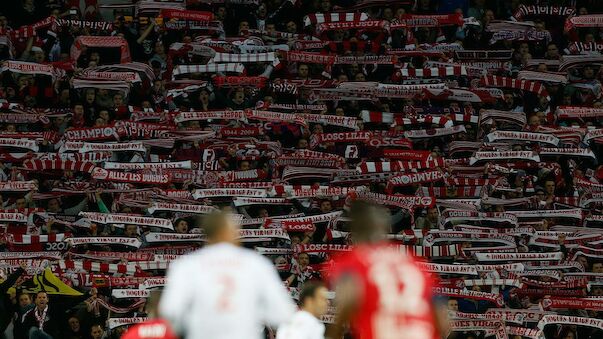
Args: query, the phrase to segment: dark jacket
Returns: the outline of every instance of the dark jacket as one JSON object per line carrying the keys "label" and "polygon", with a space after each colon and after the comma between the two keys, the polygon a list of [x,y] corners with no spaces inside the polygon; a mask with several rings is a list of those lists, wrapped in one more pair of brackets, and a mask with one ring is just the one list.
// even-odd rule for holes
{"label": "dark jacket", "polygon": [[6,329],[11,320],[13,315],[17,311],[17,306],[14,304],[12,302],[7,294],[8,289],[12,287],[23,273],[23,269],[19,268],[14,272],[10,275],[4,282],[0,283],[0,333],[3,333]]}

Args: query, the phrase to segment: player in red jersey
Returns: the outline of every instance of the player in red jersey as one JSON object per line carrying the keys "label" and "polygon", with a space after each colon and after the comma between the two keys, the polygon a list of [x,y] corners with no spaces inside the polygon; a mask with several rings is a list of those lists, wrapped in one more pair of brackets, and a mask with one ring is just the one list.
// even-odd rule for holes
{"label": "player in red jersey", "polygon": [[136,325],[128,329],[128,330],[120,339],[178,339],[171,329],[169,322],[159,318],[155,318],[157,314],[158,305],[160,298],[161,291],[152,291],[147,302],[147,310],[149,318],[153,318]]}
{"label": "player in red jersey", "polygon": [[379,207],[359,201],[351,205],[351,224],[352,238],[356,246],[354,250],[338,258],[331,273],[331,279],[335,287],[337,312],[335,324],[326,332],[329,339],[338,339],[342,337],[345,324],[349,323],[355,339],[433,339],[440,338],[436,310],[432,302],[432,285],[428,276],[420,270],[412,257],[406,255],[383,241],[385,232],[389,227],[389,213]]}

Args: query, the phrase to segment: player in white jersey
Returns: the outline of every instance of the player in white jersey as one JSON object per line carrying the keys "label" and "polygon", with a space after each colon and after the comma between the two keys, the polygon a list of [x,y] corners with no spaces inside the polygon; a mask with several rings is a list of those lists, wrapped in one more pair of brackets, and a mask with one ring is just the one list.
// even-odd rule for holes
{"label": "player in white jersey", "polygon": [[251,250],[239,247],[238,238],[239,228],[229,215],[222,213],[215,213],[207,216],[203,223],[208,242],[204,248],[171,263],[167,276],[167,284],[164,290],[160,304],[160,315],[169,320],[175,333],[186,339],[235,339],[239,338],[252,339],[261,339],[264,324],[275,328],[291,317],[295,311],[295,307],[274,267],[269,260]]}
{"label": "player in white jersey", "polygon": [[302,288],[299,299],[300,305],[300,310],[289,320],[278,329],[276,339],[324,339],[325,327],[323,323],[318,319],[327,312],[329,303],[327,297],[328,291],[325,286],[320,283],[310,281],[305,283]]}

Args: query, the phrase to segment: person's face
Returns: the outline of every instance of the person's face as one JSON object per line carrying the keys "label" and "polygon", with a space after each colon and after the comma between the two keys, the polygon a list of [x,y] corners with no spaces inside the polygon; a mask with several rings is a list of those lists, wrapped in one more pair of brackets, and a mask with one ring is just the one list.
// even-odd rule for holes
{"label": "person's face", "polygon": [[263,18],[267,16],[267,9],[265,4],[261,4],[258,9],[258,16],[261,18]]}
{"label": "person's face", "polygon": [[266,218],[269,217],[269,214],[267,210],[263,208],[259,210],[258,217],[262,218]]}
{"label": "person's face", "polygon": [[590,79],[594,77],[594,69],[591,67],[586,67],[584,70],[584,78]]}
{"label": "person's face", "polygon": [[541,31],[545,29],[545,27],[544,23],[540,22],[536,22],[538,23],[535,23],[534,28],[535,26],[536,31]]}
{"label": "person's face", "polygon": [[199,94],[199,99],[203,102],[208,102],[209,100],[209,93],[206,91],[201,91]]}
{"label": "person's face", "polygon": [[545,189],[546,193],[550,195],[554,194],[555,189],[555,185],[554,181],[546,181],[545,184]]}
{"label": "person's face", "polygon": [[575,260],[578,262],[583,266],[585,270],[588,269],[588,262],[586,257],[584,256],[580,256]]}
{"label": "person's face", "polygon": [[559,55],[558,51],[558,47],[555,45],[553,44],[548,46],[547,51],[549,57],[557,57]]}
{"label": "person's face", "polygon": [[383,12],[383,19],[387,20],[391,20],[393,17],[393,12],[391,8],[385,8]]}
{"label": "person's face", "polygon": [[484,18],[486,22],[489,22],[495,19],[494,14],[492,10],[486,10],[485,15],[484,13]]}
{"label": "person's face", "polygon": [[71,330],[73,332],[79,332],[80,328],[80,323],[78,319],[74,317],[71,317],[68,322]]}
{"label": "person's face", "polygon": [[15,204],[17,209],[24,209],[26,206],[26,202],[24,198],[21,198],[17,199]]}
{"label": "person's face", "polygon": [[432,208],[428,210],[427,215],[427,219],[432,222],[436,222],[438,219],[438,212],[436,208]]}
{"label": "person's face", "polygon": [[311,297],[306,299],[306,304],[310,310],[309,310],[315,317],[319,318],[327,312],[329,304],[328,297],[328,291],[325,287],[321,287],[316,290],[314,295]]}
{"label": "person's face", "polygon": [[265,25],[265,29],[267,33],[272,33],[276,31],[276,29],[275,24],[270,23]]}
{"label": "person's face", "polygon": [[330,201],[325,201],[321,202],[320,208],[323,213],[327,213],[332,211],[332,205]]}
{"label": "person's face", "polygon": [[309,69],[307,65],[301,65],[299,68],[298,72],[299,76],[303,78],[307,77],[309,73]]}
{"label": "person's face", "polygon": [[249,30],[249,23],[246,21],[242,21],[239,25],[239,31]]}
{"label": "person's face", "polygon": [[316,124],[318,125],[314,125],[313,130],[313,132],[314,134],[323,133],[323,129],[322,125]]}
{"label": "person's face", "polygon": [[535,127],[540,125],[540,120],[538,116],[536,115],[531,115],[528,122],[529,125]]}
{"label": "person's face", "polygon": [[448,300],[448,310],[457,311],[459,310],[458,300]]}
{"label": "person's face", "polygon": [[298,262],[301,268],[304,269],[309,265],[309,258],[308,254],[304,253],[301,253],[298,257]]}
{"label": "person's face", "polygon": [[176,226],[176,232],[179,233],[187,233],[188,231],[188,222],[184,220],[181,220]]}
{"label": "person's face", "polygon": [[60,210],[60,205],[57,199],[52,199],[50,200],[49,200],[47,208],[48,211],[54,213],[58,213]]}
{"label": "person's face", "polygon": [[93,90],[87,90],[86,93],[86,101],[89,103],[93,103],[95,99],[95,91]]}
{"label": "person's face", "polygon": [[101,327],[99,326],[93,326],[91,330],[91,335],[93,338],[94,339],[101,339],[103,335],[103,331]]}
{"label": "person's face", "polygon": [[216,13],[216,18],[217,16],[218,20],[223,20],[226,16],[226,8],[224,7],[219,7]]}
{"label": "person's face", "polygon": [[357,81],[366,81],[366,78],[364,74],[362,73],[357,73],[354,80]]}
{"label": "person's face", "polygon": [[154,49],[155,53],[159,54],[163,54],[164,52],[164,47],[162,42],[159,41],[155,43]]}
{"label": "person's face", "polygon": [[574,333],[570,331],[571,332],[567,332],[567,333],[564,337],[563,339],[575,339],[575,337]]}
{"label": "person's face", "polygon": [[110,118],[108,111],[104,110],[103,110],[99,112],[99,117],[105,121],[107,122],[111,119]]}
{"label": "person's face", "polygon": [[3,28],[7,26],[7,20],[6,16],[0,16],[0,27],[4,27]]}
{"label": "person's face", "polygon": [[323,0],[321,3],[321,7],[322,11],[326,12],[330,11],[331,7],[331,4],[329,0]]}
{"label": "person's face", "polygon": [[305,139],[300,139],[298,142],[298,149],[304,149],[308,148],[308,141]]}
{"label": "person's face", "polygon": [[36,297],[35,303],[38,308],[41,309],[45,308],[48,303],[48,297],[46,293],[42,292],[40,293],[38,293]]}
{"label": "person's face", "polygon": [[592,266],[592,272],[595,273],[603,273],[603,263],[594,263]]}
{"label": "person's face", "polygon": [[45,56],[44,52],[36,51],[34,54],[34,59],[36,63],[40,63],[44,62],[45,58]]}
{"label": "person's face", "polygon": [[244,93],[243,91],[239,91],[235,93],[233,101],[239,104],[243,102],[244,100]]}
{"label": "person's face", "polygon": [[343,108],[339,107],[335,110],[335,115],[338,116],[345,116],[345,112]]}
{"label": "person's face", "polygon": [[592,295],[595,296],[603,296],[603,287],[599,286],[592,288]]}
{"label": "person's face", "polygon": [[578,13],[580,15],[586,15],[588,14],[588,10],[584,7],[580,7],[582,8],[579,8]]}
{"label": "person's face", "polygon": [[295,22],[293,21],[289,21],[286,25],[286,31],[289,33],[296,33],[297,31],[297,26]]}
{"label": "person's face", "polygon": [[23,308],[31,304],[31,300],[29,295],[25,294],[21,294],[19,297],[18,302],[19,300],[19,306]]}
{"label": "person's face", "polygon": [[250,169],[250,165],[249,162],[245,161],[244,161],[240,163],[240,170],[245,171]]}
{"label": "person's face", "polygon": [[127,225],[125,226],[125,230],[124,232],[126,236],[131,237],[136,236],[137,230],[137,226],[135,225]]}
{"label": "person's face", "polygon": [[519,51],[521,55],[525,55],[525,54],[529,53],[529,47],[527,43],[522,43],[521,45],[520,43]]}
{"label": "person's face", "polygon": [[118,94],[113,97],[113,101],[115,106],[121,106],[123,103],[123,97],[119,94]]}

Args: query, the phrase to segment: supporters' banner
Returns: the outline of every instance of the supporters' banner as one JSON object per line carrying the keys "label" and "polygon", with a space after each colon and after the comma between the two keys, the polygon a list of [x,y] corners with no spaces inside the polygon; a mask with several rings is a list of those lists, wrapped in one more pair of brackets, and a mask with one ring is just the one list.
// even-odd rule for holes
{"label": "supporters' banner", "polygon": [[105,224],[130,224],[144,226],[157,227],[166,229],[173,230],[173,226],[171,220],[167,219],[123,214],[114,214],[91,212],[80,212],[80,215],[94,222]]}
{"label": "supporters' banner", "polygon": [[575,9],[571,7],[557,6],[550,6],[528,5],[520,4],[513,15],[513,18],[521,22],[525,17],[530,16],[571,16],[575,14]]}
{"label": "supporters' banner", "polygon": [[239,230],[239,239],[242,241],[268,241],[272,239],[283,239],[288,240],[290,239],[288,234],[285,230],[276,228],[270,229],[243,229]]}
{"label": "supporters' banner", "polygon": [[523,321],[525,322],[538,323],[542,317],[546,315],[552,315],[552,312],[536,310],[532,309],[521,309],[499,308],[489,308],[485,314],[503,314],[505,318],[513,318],[517,315],[523,315]]}
{"label": "supporters' banner", "polygon": [[593,327],[603,331],[603,320],[594,318],[588,318],[572,316],[556,315],[546,315],[538,322],[537,329],[543,330],[546,325],[552,324],[573,325],[578,326],[582,326]]}
{"label": "supporters' banner", "polygon": [[266,190],[262,189],[247,189],[225,188],[219,189],[197,189],[193,191],[193,195],[194,199],[218,198],[219,197],[247,197],[266,198],[267,194]]}
{"label": "supporters' banner", "polygon": [[496,161],[512,159],[526,160],[530,161],[539,162],[540,158],[538,154],[532,151],[505,151],[493,152],[477,151],[470,159],[470,165],[474,165],[476,163],[480,161]]}
{"label": "supporters' banner", "polygon": [[492,293],[474,291],[470,290],[463,290],[444,287],[433,287],[433,293],[437,295],[442,295],[455,298],[463,298],[475,300],[479,300],[488,301],[493,303],[500,307],[504,306],[504,301],[501,295]]}
{"label": "supporters' banner", "polygon": [[599,297],[581,298],[568,298],[552,297],[543,299],[540,303],[541,307],[546,310],[551,309],[578,309],[598,311],[599,312],[603,310],[603,299]]}
{"label": "supporters' banner", "polygon": [[128,326],[144,322],[148,320],[148,318],[144,317],[125,317],[121,318],[109,318],[107,321],[107,325],[110,331],[116,328],[124,326]]}
{"label": "supporters' banner", "polygon": [[394,206],[410,210],[414,210],[414,208],[423,207],[433,207],[437,201],[434,197],[426,196],[413,196],[391,195],[376,193],[365,191],[359,191],[350,196],[354,199],[366,200],[379,205]]}
{"label": "supporters' banner", "polygon": [[139,248],[142,244],[140,240],[136,238],[122,237],[78,237],[74,238],[69,238],[64,240],[72,246],[91,245],[120,245],[132,247]]}
{"label": "supporters' banner", "polygon": [[105,127],[78,128],[70,129],[65,131],[63,138],[68,141],[86,141],[109,140],[119,140],[119,136],[116,130],[113,126],[109,126]]}
{"label": "supporters' banner", "polygon": [[171,179],[170,174],[148,173],[142,173],[124,172],[107,170],[100,168],[95,168],[92,174],[92,178],[97,180],[101,180],[115,182],[122,182],[143,184],[147,184],[164,185],[170,183]]}
{"label": "supporters' banner", "polygon": [[0,261],[7,260],[13,260],[20,259],[18,260],[31,259],[52,259],[57,260],[62,258],[61,252],[57,251],[35,252],[23,252],[19,251],[15,252],[11,251],[9,252],[0,252]]}
{"label": "supporters' banner", "polygon": [[214,206],[200,205],[183,204],[175,203],[153,202],[150,207],[147,208],[148,213],[152,214],[158,211],[167,211],[182,212],[198,214],[206,214],[218,211]]}
{"label": "supporters' banner", "polygon": [[88,251],[85,253],[72,253],[71,255],[75,257],[79,257],[92,260],[119,261],[119,260],[134,261],[147,261],[153,259],[153,254],[148,253],[132,252],[119,252],[97,251]]}
{"label": "supporters' banner", "polygon": [[83,294],[72,288],[67,285],[54,275],[50,269],[51,268],[47,268],[41,273],[36,275],[30,280],[25,282],[21,285],[23,293],[32,293],[34,294],[42,291],[48,294],[53,295],[82,296]]}
{"label": "supporters' banner", "polygon": [[192,169],[192,162],[189,160],[186,161],[172,162],[144,163],[126,163],[112,162],[108,161],[103,163],[103,169],[131,170],[139,170],[162,169]]}
{"label": "supporters' banner", "polygon": [[419,262],[418,264],[423,270],[427,272],[431,272],[449,274],[456,274],[476,276],[479,275],[478,271],[474,265],[459,265],[441,264],[427,263]]}
{"label": "supporters' banner", "polygon": [[149,243],[160,243],[164,242],[168,243],[177,242],[205,242],[206,238],[204,234],[189,234],[167,233],[160,233],[150,232],[144,235],[145,241]]}
{"label": "supporters' banner", "polygon": [[582,210],[578,208],[573,209],[555,210],[528,210],[516,211],[510,212],[518,218],[555,218],[568,218],[576,220],[582,220],[584,216]]}
{"label": "supporters' banner", "polygon": [[150,290],[144,289],[113,289],[111,292],[111,296],[117,299],[132,298],[148,298],[150,295]]}
{"label": "supporters' banner", "polygon": [[429,171],[414,173],[404,174],[390,177],[387,183],[388,187],[402,186],[406,186],[419,184],[436,182],[440,181],[444,179],[444,175],[441,171],[433,170],[434,171]]}
{"label": "supporters' banner", "polygon": [[474,253],[474,255],[479,262],[506,261],[558,261],[563,259],[564,257],[563,253],[559,252],[549,252],[545,253]]}
{"label": "supporters' banner", "polygon": [[299,244],[294,247],[293,251],[296,253],[331,253],[344,252],[348,252],[352,250],[352,246],[348,245],[330,244]]}
{"label": "supporters' banner", "polygon": [[520,140],[524,141],[551,144],[556,146],[559,145],[560,140],[553,135],[549,134],[527,132],[511,131],[504,131],[498,130],[488,134],[486,137],[486,142],[494,142],[502,140],[508,141],[506,140],[515,141]]}
{"label": "supporters' banner", "polygon": [[38,152],[39,150],[39,145],[38,147],[36,140],[24,139],[1,138],[0,139],[0,147],[24,148],[30,150],[34,152]]}
{"label": "supporters' banner", "polygon": [[38,188],[37,183],[33,181],[10,181],[6,182],[0,182],[0,191],[5,192],[26,192],[39,189]]}

